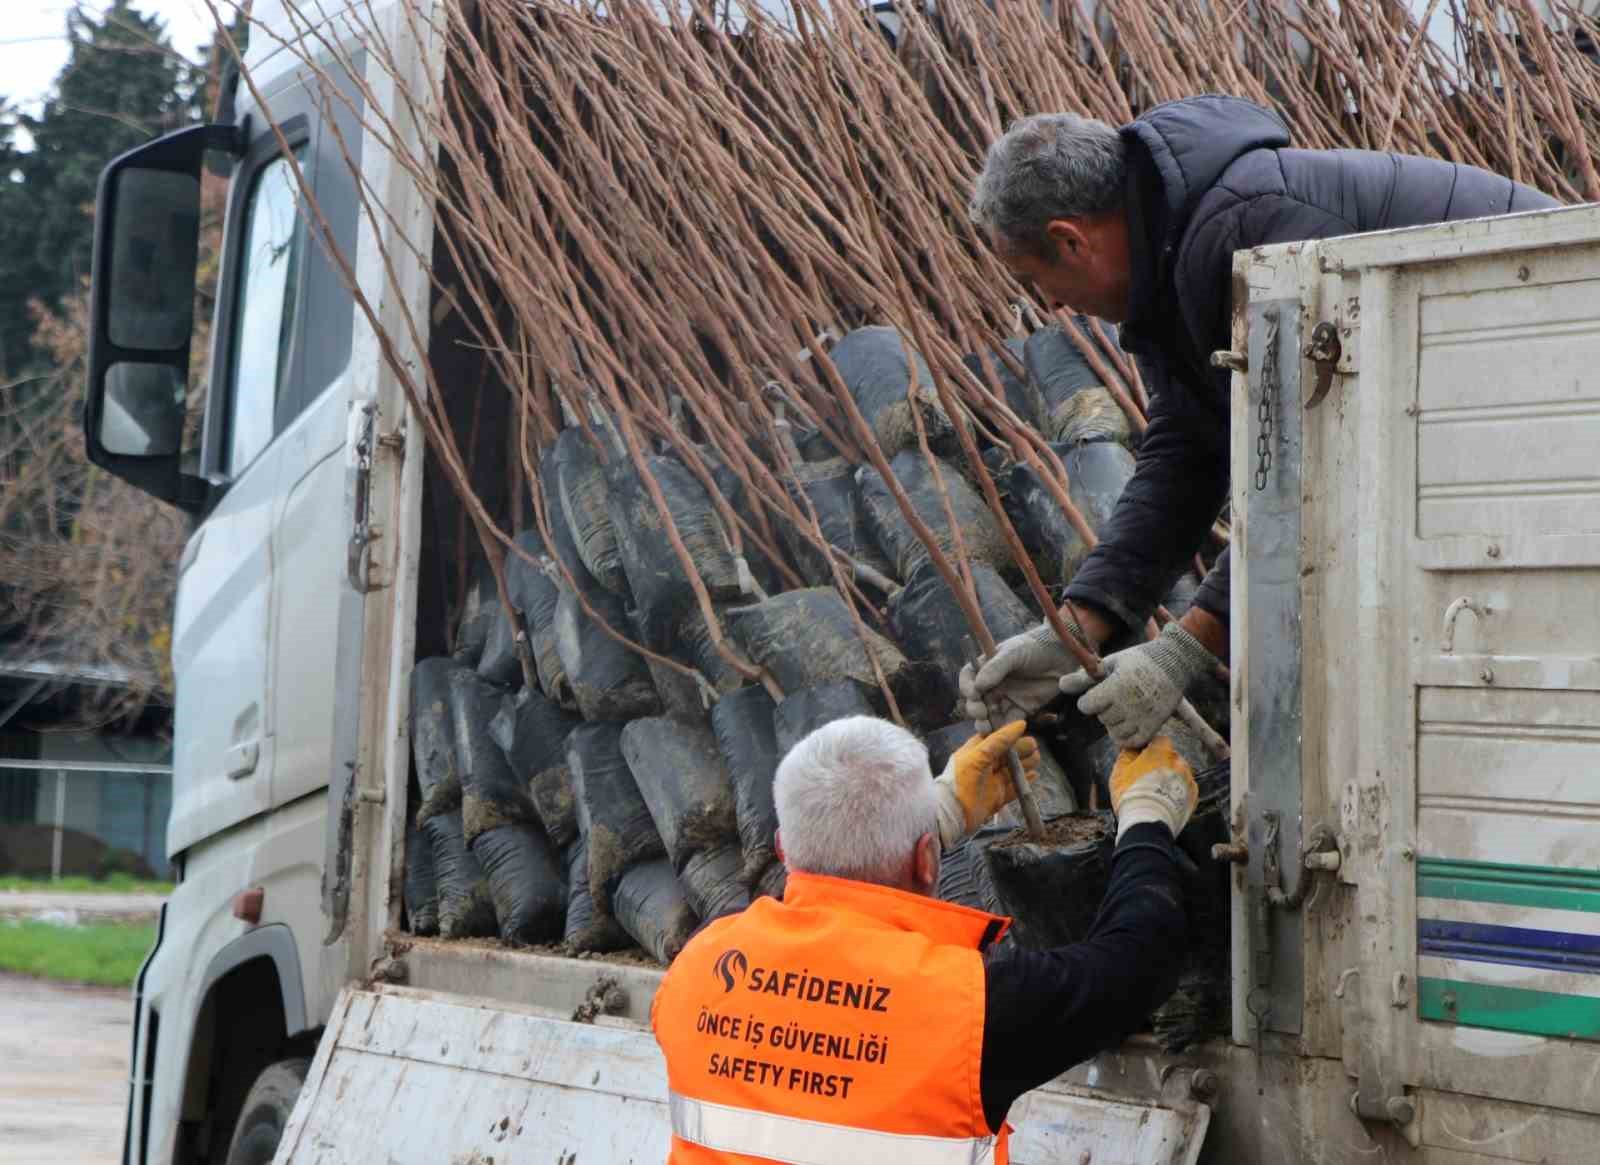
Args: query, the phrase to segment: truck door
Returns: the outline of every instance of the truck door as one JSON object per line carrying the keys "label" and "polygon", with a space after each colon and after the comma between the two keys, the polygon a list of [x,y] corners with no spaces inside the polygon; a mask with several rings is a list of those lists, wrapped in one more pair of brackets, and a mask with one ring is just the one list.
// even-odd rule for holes
{"label": "truck door", "polygon": [[1418,329],[1390,371],[1414,464],[1404,466],[1388,496],[1404,562],[1392,616],[1406,653],[1384,685],[1399,707],[1415,706],[1395,744],[1411,763],[1415,794],[1415,868],[1387,866],[1393,893],[1414,900],[1414,971],[1405,948],[1388,974],[1411,975],[1415,989],[1401,1041],[1413,1056],[1406,1076],[1421,1085],[1596,1112],[1600,1107],[1600,829],[1600,378],[1600,286],[1593,245],[1519,247],[1511,253],[1418,267],[1393,279],[1394,309],[1385,316]]}
{"label": "truck door", "polygon": [[185,553],[174,639],[179,755],[170,846],[176,849],[254,813],[277,807],[326,786],[334,766],[335,671],[341,647],[360,631],[360,598],[341,579],[350,519],[345,452],[350,392],[345,372],[351,348],[351,303],[305,206],[298,178],[282,147],[285,140],[342,248],[354,251],[356,201],[330,120],[337,118],[348,149],[359,158],[360,136],[354,112],[337,100],[326,101],[318,83],[293,73],[265,95],[283,142],[261,111],[244,102],[238,121],[250,131],[231,186],[212,358],[212,387],[202,458],[210,481],[225,491]]}
{"label": "truck door", "polygon": [[[339,670],[358,660],[363,600],[346,570],[353,523],[354,448],[368,429],[350,374],[353,302],[314,225],[301,216],[295,227],[301,254],[301,286],[282,350],[286,370],[276,411],[282,427],[272,548],[276,574],[272,602],[273,637],[269,667],[275,752],[271,799],[275,807],[327,786],[336,768],[354,760],[356,670]],[[345,81],[342,98],[323,93],[324,81],[296,81],[273,101],[272,115],[283,125],[306,125],[299,156],[341,253],[354,257],[358,206],[352,171],[340,147],[359,168],[362,135],[354,86]],[[322,67],[343,78],[331,61]]]}
{"label": "truck door", "polygon": [[[1600,537],[1600,278],[1595,274],[1600,213],[1584,208],[1266,251],[1240,260],[1248,274],[1249,375],[1235,380],[1234,505],[1243,522],[1234,625],[1246,727],[1234,768],[1247,774],[1250,865],[1237,919],[1236,1033],[1289,1030],[1315,1054],[1340,1054],[1358,1083],[1351,1105],[1363,1119],[1466,1154],[1472,1130],[1490,1135],[1445,1093],[1600,1115]],[[1263,861],[1275,847],[1282,890],[1313,876],[1305,858],[1321,845],[1311,863],[1354,890],[1313,914],[1262,897]],[[1505,1131],[1493,1154],[1527,1146]],[[1338,341],[1316,352],[1319,324]]]}

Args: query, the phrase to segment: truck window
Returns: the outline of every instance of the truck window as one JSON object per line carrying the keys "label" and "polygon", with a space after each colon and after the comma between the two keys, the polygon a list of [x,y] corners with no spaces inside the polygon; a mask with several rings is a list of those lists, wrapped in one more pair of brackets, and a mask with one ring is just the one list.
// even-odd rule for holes
{"label": "truck window", "polygon": [[236,478],[273,439],[277,399],[289,361],[306,231],[299,209],[299,188],[288,160],[279,158],[257,173],[245,212],[231,359],[231,410],[228,463],[230,474]]}

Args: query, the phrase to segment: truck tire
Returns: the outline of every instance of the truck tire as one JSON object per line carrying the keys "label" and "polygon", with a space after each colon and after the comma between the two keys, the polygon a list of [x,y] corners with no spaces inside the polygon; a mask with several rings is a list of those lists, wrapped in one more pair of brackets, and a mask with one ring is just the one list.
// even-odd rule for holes
{"label": "truck tire", "polygon": [[279,1061],[269,1065],[261,1071],[246,1096],[230,1142],[225,1165],[269,1165],[275,1154],[308,1071],[310,1061],[306,1057]]}

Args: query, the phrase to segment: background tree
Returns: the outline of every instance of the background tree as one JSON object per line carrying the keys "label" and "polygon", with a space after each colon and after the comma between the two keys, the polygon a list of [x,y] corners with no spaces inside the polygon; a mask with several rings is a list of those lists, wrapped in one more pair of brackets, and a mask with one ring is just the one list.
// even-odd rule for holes
{"label": "background tree", "polygon": [[[0,114],[0,163],[8,180],[0,205],[0,238],[8,274],[0,289],[0,366],[16,377],[48,355],[33,344],[34,315],[27,306],[34,299],[53,311],[78,287],[90,270],[93,205],[99,173],[110,158],[197,118],[198,67],[171,46],[160,19],[142,13],[128,0],[116,0],[102,15],[80,6],[66,14],[69,57],[38,114]],[[32,137],[33,149],[19,153],[14,135],[19,127]]]}

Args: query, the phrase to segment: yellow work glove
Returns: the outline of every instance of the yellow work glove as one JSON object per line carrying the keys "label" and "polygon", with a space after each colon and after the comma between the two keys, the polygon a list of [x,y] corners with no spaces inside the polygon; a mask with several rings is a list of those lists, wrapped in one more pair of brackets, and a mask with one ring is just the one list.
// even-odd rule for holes
{"label": "yellow work glove", "polygon": [[959,844],[966,836],[1013,801],[1017,794],[1010,773],[1007,752],[1014,748],[1029,783],[1038,776],[1039,750],[1036,741],[1025,735],[1026,723],[1018,720],[986,735],[975,736],[953,754],[936,784],[940,838],[944,848],[948,850]]}
{"label": "yellow work glove", "polygon": [[1199,791],[1190,765],[1176,752],[1169,737],[1157,736],[1143,750],[1124,749],[1114,767],[1110,787],[1112,806],[1118,822],[1118,841],[1132,825],[1155,822],[1165,824],[1175,839],[1187,823],[1197,804]]}

